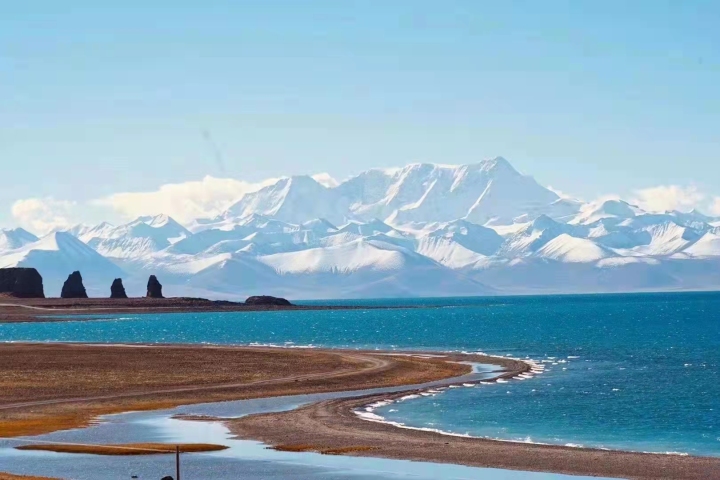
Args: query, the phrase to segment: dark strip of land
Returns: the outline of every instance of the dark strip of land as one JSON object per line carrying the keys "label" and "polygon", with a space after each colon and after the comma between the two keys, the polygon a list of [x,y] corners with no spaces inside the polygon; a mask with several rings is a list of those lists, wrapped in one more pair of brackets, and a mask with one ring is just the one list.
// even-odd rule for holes
{"label": "dark strip of land", "polygon": [[[352,306],[294,305],[285,306],[275,305],[251,305],[240,302],[216,301],[198,298],[166,298],[162,299],[150,298],[111,299],[107,298],[72,299],[51,298],[37,299],[24,299],[0,295],[0,323],[25,322],[52,322],[72,320],[85,320],[104,319],[104,315],[115,314],[183,313],[204,312],[233,312],[278,311],[349,310],[359,310],[376,309],[381,307]],[[81,315],[75,318],[57,318],[66,315]]]}

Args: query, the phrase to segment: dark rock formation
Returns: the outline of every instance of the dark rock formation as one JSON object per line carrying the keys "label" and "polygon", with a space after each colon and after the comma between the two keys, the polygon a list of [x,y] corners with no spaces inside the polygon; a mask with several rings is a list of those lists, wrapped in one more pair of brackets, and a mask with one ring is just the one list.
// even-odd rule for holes
{"label": "dark rock formation", "polygon": [[162,480],[174,480],[172,476],[166,476],[161,479]]}
{"label": "dark rock formation", "polygon": [[124,288],[121,278],[115,278],[111,286],[111,292],[110,299],[127,299],[128,297]]}
{"label": "dark rock formation", "polygon": [[250,296],[245,302],[245,304],[250,305],[259,305],[282,306],[293,306],[287,299],[277,297],[269,296]]}
{"label": "dark rock formation", "polygon": [[148,282],[147,287],[147,298],[164,298],[162,294],[162,286],[158,280],[155,275],[151,275]]}
{"label": "dark rock formation", "polygon": [[20,298],[45,298],[42,277],[35,268],[5,268],[0,270],[0,294],[5,293]]}
{"label": "dark rock formation", "polygon": [[63,285],[61,292],[61,298],[88,298],[85,288],[83,284],[82,277],[79,271],[75,271],[70,275]]}

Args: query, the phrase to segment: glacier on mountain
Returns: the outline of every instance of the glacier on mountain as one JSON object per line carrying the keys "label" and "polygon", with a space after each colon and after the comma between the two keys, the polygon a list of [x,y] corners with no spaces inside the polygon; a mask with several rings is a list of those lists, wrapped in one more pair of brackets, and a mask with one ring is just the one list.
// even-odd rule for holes
{"label": "glacier on mountain", "polygon": [[58,295],[59,283],[73,270],[81,270],[90,295],[107,295],[112,278],[124,276],[128,295],[141,295],[148,275],[157,274],[167,294],[239,299],[255,294],[270,294],[298,299],[406,296],[438,296],[704,289],[720,288],[720,220],[697,212],[649,212],[618,199],[589,203],[562,197],[515,170],[503,157],[468,165],[411,164],[401,168],[369,170],[339,183],[326,174],[280,178],[249,192],[214,218],[198,218],[186,226],[165,215],[142,217],[123,225],[81,225],[40,238],[22,229],[0,231],[0,267],[28,266],[37,268],[46,279],[46,294]]}

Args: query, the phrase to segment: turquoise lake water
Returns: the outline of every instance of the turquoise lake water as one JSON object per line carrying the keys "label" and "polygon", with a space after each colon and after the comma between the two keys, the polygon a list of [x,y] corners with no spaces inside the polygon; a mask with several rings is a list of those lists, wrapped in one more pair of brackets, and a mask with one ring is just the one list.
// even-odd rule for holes
{"label": "turquoise lake water", "polygon": [[678,293],[666,294],[519,297],[333,302],[374,305],[422,305],[434,308],[328,311],[199,314],[113,315],[102,321],[48,323],[0,324],[0,341],[37,341],[128,342],[308,345],[331,347],[476,351],[543,361],[547,372],[530,380],[448,390],[438,395],[394,404],[375,411],[388,419],[410,426],[503,439],[658,452],[671,452],[720,456],[720,293]]}

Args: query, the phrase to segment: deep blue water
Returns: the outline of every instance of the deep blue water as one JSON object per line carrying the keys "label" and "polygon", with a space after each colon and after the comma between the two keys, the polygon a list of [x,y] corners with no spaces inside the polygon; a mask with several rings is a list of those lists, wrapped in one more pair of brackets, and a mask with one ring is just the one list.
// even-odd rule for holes
{"label": "deep blue water", "polygon": [[409,425],[497,438],[661,452],[676,452],[720,456],[720,293],[676,293],[666,294],[477,298],[341,302],[374,305],[431,305],[435,308],[297,312],[198,314],[118,315],[103,321],[19,324],[0,324],[0,341],[164,342],[246,344],[251,342],[361,348],[408,348],[479,351],[546,361],[547,373],[532,379],[497,385],[449,390],[442,394],[392,405],[378,411],[389,419]]}

